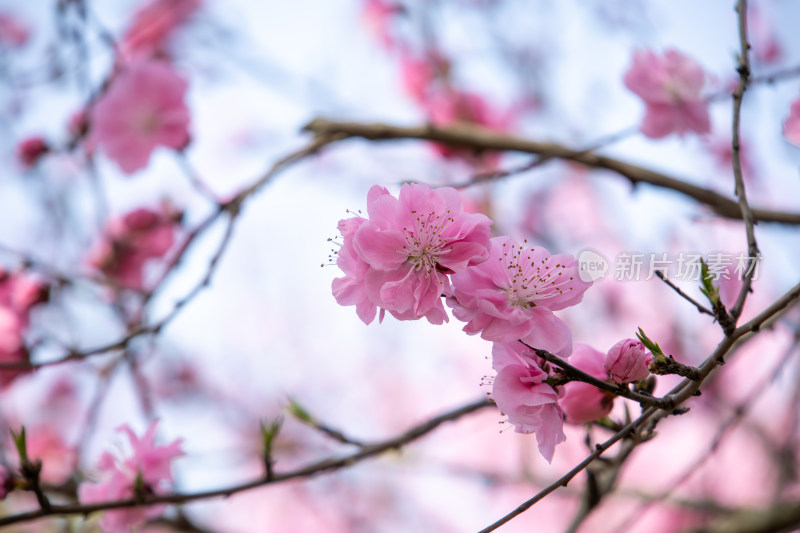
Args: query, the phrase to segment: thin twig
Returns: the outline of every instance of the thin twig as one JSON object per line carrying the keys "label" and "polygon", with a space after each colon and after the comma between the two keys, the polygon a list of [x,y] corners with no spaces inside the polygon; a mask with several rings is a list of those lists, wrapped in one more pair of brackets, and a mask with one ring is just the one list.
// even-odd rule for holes
{"label": "thin twig", "polygon": [[601,444],[597,444],[594,451],[576,466],[564,475],[540,491],[534,496],[500,519],[482,530],[478,533],[487,533],[494,531],[498,528],[524,512],[542,499],[562,486],[566,486],[573,478],[618,441],[636,431],[637,427],[656,411],[656,409],[650,408],[643,413],[639,418],[626,426],[605,442]]}
{"label": "thin twig", "polygon": [[305,467],[282,473],[277,473],[268,480],[263,477],[226,488],[182,494],[142,495],[137,498],[86,504],[51,505],[49,509],[41,509],[0,517],[0,526],[26,522],[49,516],[84,515],[98,511],[162,504],[182,504],[194,501],[220,497],[227,497],[237,493],[264,486],[301,478],[308,478],[315,475],[348,467],[359,462],[391,450],[397,450],[429,433],[445,422],[456,420],[466,415],[494,405],[493,401],[481,399],[427,420],[403,433],[387,440],[366,446],[349,455],[322,460]]}
{"label": "thin twig", "polygon": [[229,201],[220,204],[219,208],[196,226],[183,241],[180,248],[166,268],[164,276],[158,281],[154,289],[145,296],[145,304],[149,303],[160,290],[201,234],[205,233],[219,217],[225,214],[229,215],[228,223],[225,234],[217,250],[212,257],[205,275],[186,295],[175,302],[171,310],[159,320],[150,324],[142,324],[132,329],[121,339],[87,350],[70,349],[64,357],[41,363],[33,363],[26,361],[7,363],[0,363],[0,370],[13,369],[33,369],[60,364],[127,348],[130,342],[143,335],[155,334],[162,330],[178,313],[186,305],[208,286],[221,257],[231,238],[235,223],[245,201],[264,187],[278,174],[292,164],[316,153],[325,146],[342,137],[335,136],[319,137],[304,147],[280,159],[263,175]]}
{"label": "thin twig", "polygon": [[748,248],[748,267],[743,278],[743,283],[736,300],[729,313],[735,325],[741,313],[747,296],[750,291],[753,277],[755,273],[760,255],[755,236],[754,227],[756,221],[747,199],[741,165],[740,142],[740,130],[741,108],[744,94],[748,86],[750,75],[749,50],[750,46],[747,39],[747,0],[738,0],[736,8],[738,16],[738,30],[740,46],[737,69],[739,80],[736,89],[733,94],[732,129],[732,163],[735,182],[735,190],[739,203],[741,217],[744,221]]}
{"label": "thin twig", "polygon": [[690,296],[684,292],[676,285],[668,279],[665,276],[662,271],[656,270],[656,276],[683,298],[690,303],[695,306],[700,313],[709,315],[715,317],[714,313],[710,310],[695,300]]}

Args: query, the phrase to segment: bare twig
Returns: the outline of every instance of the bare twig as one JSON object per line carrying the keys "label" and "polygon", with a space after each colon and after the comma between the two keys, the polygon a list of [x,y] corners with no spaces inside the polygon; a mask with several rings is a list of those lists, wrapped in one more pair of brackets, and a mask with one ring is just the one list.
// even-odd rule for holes
{"label": "bare twig", "polygon": [[244,203],[248,198],[259,191],[284,169],[296,162],[316,153],[325,146],[340,137],[333,136],[316,139],[304,147],[282,158],[273,164],[267,172],[230,200],[219,205],[218,209],[201,222],[190,232],[173,258],[167,266],[164,275],[153,290],[145,296],[145,304],[152,300],[164,285],[166,280],[176,269],[183,259],[193,243],[213,225],[224,213],[229,215],[226,231],[218,248],[212,257],[205,275],[186,295],[175,302],[171,310],[160,319],[150,324],[141,324],[133,328],[122,338],[113,342],[85,350],[72,349],[63,357],[42,363],[32,363],[27,361],[8,363],[0,363],[0,370],[9,369],[32,369],[64,363],[127,348],[130,342],[143,335],[155,334],[162,330],[178,313],[186,305],[208,286],[218,263],[231,238],[235,222]]}
{"label": "bare twig", "polygon": [[744,221],[748,248],[748,267],[743,278],[743,284],[735,302],[729,313],[735,324],[740,315],[747,296],[751,288],[752,281],[760,255],[755,236],[754,227],[756,220],[747,200],[741,165],[740,142],[740,129],[741,107],[744,94],[748,86],[750,75],[749,50],[750,46],[747,39],[747,0],[738,0],[736,8],[738,16],[738,30],[740,46],[737,69],[739,80],[733,95],[732,130],[732,163],[735,182],[735,190],[739,203],[741,217]]}
{"label": "bare twig", "polygon": [[593,452],[567,473],[540,491],[534,496],[500,519],[482,530],[478,533],[487,533],[494,531],[498,528],[524,512],[542,499],[562,486],[566,486],[573,478],[607,450],[617,442],[635,432],[639,426],[657,410],[653,408],[649,408],[636,420],[626,426],[605,442],[601,444],[597,444],[594,452]]}
{"label": "bare twig", "polygon": [[303,478],[348,467],[359,462],[391,450],[399,449],[429,433],[445,422],[456,420],[466,415],[494,405],[493,401],[482,399],[430,419],[393,438],[363,447],[356,452],[345,456],[322,460],[305,467],[282,473],[277,473],[268,480],[263,477],[226,488],[182,494],[142,495],[137,498],[88,504],[51,505],[48,509],[41,509],[0,517],[0,526],[26,522],[50,516],[85,515],[93,512],[158,504],[182,504],[194,501],[227,496],[267,485]]}
{"label": "bare twig", "polygon": [[656,276],[683,298],[697,308],[698,312],[715,317],[714,313],[710,310],[695,300],[667,278],[660,270],[656,270]]}

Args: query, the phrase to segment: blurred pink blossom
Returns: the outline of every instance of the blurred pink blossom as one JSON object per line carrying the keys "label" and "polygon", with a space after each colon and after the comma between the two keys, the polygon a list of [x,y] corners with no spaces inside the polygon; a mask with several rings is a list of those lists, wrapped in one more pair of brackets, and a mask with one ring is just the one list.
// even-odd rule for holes
{"label": "blurred pink blossom", "polygon": [[579,303],[590,283],[580,280],[576,260],[567,254],[552,255],[541,246],[528,248],[507,237],[496,237],[491,240],[491,250],[488,260],[464,272],[452,276],[454,297],[448,298],[448,304],[453,307],[453,314],[459,319],[468,323],[463,330],[469,334],[481,333],[482,338],[492,341],[509,342],[520,339],[532,346],[567,356],[571,350],[571,333],[566,324],[555,316],[553,312]]}
{"label": "blurred pink blossom", "polygon": [[346,275],[333,281],[333,294],[341,305],[356,305],[360,317],[368,324],[375,315],[367,300],[401,320],[412,320],[426,317],[432,324],[440,324],[448,320],[440,297],[451,294],[448,274],[462,272],[487,258],[491,221],[485,215],[463,213],[459,191],[451,188],[432,189],[425,184],[403,184],[397,199],[381,186],[373,186],[368,193],[368,219],[361,222],[340,222],[343,240],[340,264]]}
{"label": "blurred pink blossom", "polygon": [[85,135],[89,127],[89,117],[86,108],[81,108],[74,112],[73,113],[68,120],[67,127],[67,131],[71,136],[76,138]]}
{"label": "blurred pink blossom", "polygon": [[[512,128],[514,112],[510,111],[501,111],[492,106],[486,99],[478,94],[458,91],[448,87],[441,87],[427,94],[423,107],[429,121],[434,125],[443,127],[461,124],[475,125],[502,133]],[[474,150],[452,147],[439,143],[433,143],[434,150],[441,156],[447,158],[460,158],[471,160],[477,158]],[[499,160],[499,155],[496,151],[488,154],[480,154],[482,166],[491,167],[496,166]]]}
{"label": "blurred pink blossom", "polygon": [[[181,449],[181,439],[164,446],[155,446],[155,433],[158,421],[152,422],[140,440],[127,424],[119,427],[117,431],[126,434],[130,442],[131,454],[125,458],[118,458],[108,452],[103,453],[98,462],[98,469],[102,476],[101,482],[85,481],[79,486],[78,493],[81,503],[87,504],[133,498],[136,494],[162,494],[172,481],[171,462],[177,457],[184,455]],[[165,508],[164,504],[144,507],[137,507],[106,511],[100,523],[104,530],[111,533],[129,532],[131,527],[161,514]]]}
{"label": "blurred pink blossom", "polygon": [[14,482],[13,477],[9,471],[0,463],[0,500],[5,499],[7,495],[14,487]]}
{"label": "blurred pink blossom", "polygon": [[424,104],[427,95],[436,79],[436,68],[428,58],[421,58],[415,57],[407,52],[403,52],[400,57],[400,63],[401,83],[406,92],[411,96],[413,100],[420,104]]}
{"label": "blurred pink blossom", "polygon": [[189,141],[189,110],[185,102],[187,82],[166,63],[158,61],[141,61],[133,64],[114,77],[107,91],[91,110],[90,127],[90,143],[99,147],[126,173],[130,174],[147,166],[152,152],[158,145],[181,150]]}
{"label": "blurred pink blossom", "polygon": [[800,146],[800,98],[798,98],[791,103],[789,116],[785,120],[783,126],[783,134],[790,143]]}
{"label": "blurred pink blossom", "polygon": [[403,11],[402,5],[384,0],[364,0],[362,11],[362,18],[369,31],[377,38],[381,45],[388,49],[394,46],[395,40],[391,30],[391,25],[395,16]]}
{"label": "blurred pink blossom", "polygon": [[718,278],[711,283],[719,289],[720,302],[729,310],[735,305],[736,300],[743,285],[744,272],[747,268],[739,269],[737,262],[733,262],[724,266],[718,274]]}
{"label": "blurred pink blossom", "polygon": [[608,372],[613,380],[619,383],[637,382],[646,379],[650,374],[648,366],[653,357],[650,353],[646,352],[644,345],[640,341],[633,339],[626,339],[620,341],[610,348],[605,358],[604,367]]}
{"label": "blurred pink blossom", "polygon": [[539,451],[549,463],[552,459],[556,445],[567,440],[563,430],[563,413],[557,402],[558,394],[551,386],[544,383],[549,375],[540,368],[539,358],[518,341],[504,343],[494,342],[492,353],[492,363],[497,375],[494,380],[492,396],[501,412],[508,416],[508,421],[515,426],[515,431],[519,433],[536,433]]}
{"label": "blurred pink blossom", "polygon": [[[567,383],[564,387],[564,393],[558,402],[566,416],[566,421],[574,423],[584,423],[598,420],[608,415],[613,406],[614,395],[601,390],[593,385],[583,382],[574,381]],[[609,374],[604,365],[605,355],[585,344],[576,343],[569,362],[573,366],[596,378],[605,381],[609,380]]]}
{"label": "blurred pink blossom", "polygon": [[17,158],[24,168],[32,168],[39,160],[43,156],[49,152],[50,148],[46,141],[41,136],[35,136],[26,138],[19,142],[16,149]]}
{"label": "blurred pink blossom", "polygon": [[771,21],[758,6],[752,6],[748,15],[748,26],[750,42],[753,55],[758,62],[768,65],[778,62],[782,57],[784,53],[783,48],[777,37],[774,26]]}
{"label": "blurred pink blossom", "polygon": [[[28,360],[28,352],[24,345],[24,333],[28,329],[30,320],[30,310],[35,305],[47,300],[48,288],[45,283],[38,279],[23,273],[9,273],[0,268],[0,362],[7,363],[22,363]],[[0,371],[0,388],[9,385],[17,376],[29,370],[21,368],[19,369],[7,369]]]}
{"label": "blurred pink blossom", "polygon": [[43,424],[38,426],[26,428],[26,437],[28,458],[33,461],[38,460],[42,462],[41,479],[47,483],[59,485],[67,481],[75,469],[76,452],[74,447],[66,443],[63,436],[51,426]]}
{"label": "blurred pink blossom", "polygon": [[652,138],[661,138],[673,133],[682,135],[688,131],[704,134],[710,132],[710,120],[705,100],[700,95],[706,76],[701,66],[692,59],[673,49],[668,49],[661,58],[649,50],[639,50],[634,53],[633,64],[624,76],[624,83],[629,89],[643,99],[646,106],[645,116],[641,125],[642,134]]}
{"label": "blurred pink blossom", "polygon": [[12,48],[20,47],[26,44],[30,37],[30,31],[23,23],[8,13],[0,13],[0,47],[7,47]]}
{"label": "blurred pink blossom", "polygon": [[88,263],[124,287],[136,290],[143,290],[145,285],[144,268],[149,260],[162,257],[173,245],[181,214],[172,210],[168,205],[157,211],[145,208],[140,208],[109,222],[102,239],[89,254]]}
{"label": "blurred pink blossom", "polygon": [[151,0],[139,8],[134,15],[131,23],[120,42],[119,53],[126,61],[131,61],[165,55],[167,45],[174,32],[188,21],[201,6],[201,0]]}
{"label": "blurred pink blossom", "polygon": [[[23,336],[25,329],[16,315],[4,308],[0,307],[0,363],[6,364],[19,363],[21,364],[27,362],[29,358],[28,352],[24,345],[24,341]],[[18,376],[31,370],[21,367],[16,369],[6,369],[0,370],[0,388],[8,387]]]}
{"label": "blurred pink blossom", "polygon": [[[733,155],[732,144],[730,138],[723,137],[719,137],[707,143],[707,147],[719,168],[727,172],[729,177],[733,177]],[[750,154],[750,144],[742,139],[740,140],[739,155],[743,178],[746,184],[756,174]]]}

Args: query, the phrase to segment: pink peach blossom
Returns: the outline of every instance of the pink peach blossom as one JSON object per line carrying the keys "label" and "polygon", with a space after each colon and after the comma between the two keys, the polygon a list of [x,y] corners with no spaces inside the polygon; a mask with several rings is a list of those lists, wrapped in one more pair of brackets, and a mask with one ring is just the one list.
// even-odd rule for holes
{"label": "pink peach blossom", "polygon": [[[614,396],[588,383],[574,381],[567,383],[564,387],[564,393],[559,402],[568,422],[577,423],[591,422],[605,417],[612,410]],[[585,344],[576,343],[568,363],[594,377],[605,381],[609,380],[609,374],[604,365],[605,355]]]}
{"label": "pink peach blossom", "polygon": [[360,317],[368,324],[374,317],[376,305],[401,320],[412,320],[425,317],[432,323],[439,324],[448,320],[440,297],[451,294],[448,274],[464,271],[470,266],[485,260],[488,255],[489,229],[491,222],[485,215],[463,213],[459,192],[451,188],[432,189],[423,184],[404,184],[397,199],[383,187],[373,186],[368,193],[368,219],[356,222],[339,222],[344,241],[339,260],[346,277],[333,281],[333,293],[341,305],[356,305]]}
{"label": "pink peach blossom", "polygon": [[501,412],[508,416],[508,421],[515,426],[515,431],[519,433],[536,433],[539,451],[549,463],[552,459],[556,445],[567,440],[563,430],[563,413],[557,402],[558,394],[554,388],[544,382],[549,375],[539,367],[540,362],[539,358],[518,341],[506,343],[494,343],[492,352],[493,356],[493,368],[498,372],[494,380],[492,396]]}
{"label": "pink peach blossom", "polygon": [[365,24],[368,28],[385,48],[389,49],[393,47],[395,42],[395,38],[392,34],[391,28],[392,20],[397,14],[403,11],[402,6],[396,3],[390,2],[386,0],[364,0],[363,5],[362,17]]}
{"label": "pink peach blossom", "polygon": [[26,440],[28,457],[33,461],[38,460],[42,462],[41,478],[44,482],[59,485],[67,481],[74,470],[75,466],[76,452],[75,448],[67,443],[59,432],[49,425],[41,425],[26,428]]}
{"label": "pink peach blossom", "polygon": [[0,463],[0,500],[5,499],[7,495],[14,487],[14,482],[13,477],[9,471]]}
{"label": "pink peach blossom", "polygon": [[89,254],[88,263],[125,288],[144,290],[144,268],[151,259],[162,257],[173,245],[176,231],[181,215],[166,206],[159,211],[143,208],[137,209],[109,223],[102,239]]}
{"label": "pink peach blossom", "polygon": [[[719,168],[727,172],[728,177],[732,177],[733,167],[733,152],[730,138],[723,137],[719,137],[707,143],[707,147],[715,162]],[[750,144],[743,139],[740,139],[739,155],[743,178],[747,184],[755,175],[755,170],[750,151]]]}
{"label": "pink peach blossom", "polygon": [[[730,263],[723,265],[721,269],[716,273],[717,279],[712,280],[712,284],[719,290],[720,303],[729,310],[734,306],[743,285],[744,273],[746,267],[740,268],[735,255],[733,261]],[[742,253],[742,258],[747,254]]]}
{"label": "pink peach blossom", "polygon": [[[158,421],[153,421],[140,440],[127,424],[122,426],[116,430],[125,434],[130,442],[131,454],[125,458],[117,458],[109,452],[104,452],[98,462],[98,469],[102,476],[102,481],[96,482],[85,481],[79,486],[78,493],[80,501],[87,504],[133,498],[137,493],[162,494],[173,479],[170,469],[172,460],[184,454],[181,448],[181,441],[177,440],[165,446],[155,446],[155,432]],[[165,505],[145,506],[106,511],[101,521],[101,528],[111,533],[129,532],[132,526],[159,515],[164,511]]]}
{"label": "pink peach blossom", "polygon": [[436,69],[433,63],[429,59],[415,57],[404,51],[400,58],[401,83],[406,92],[418,103],[424,104],[427,94],[430,90],[436,78]]}
{"label": "pink peach blossom", "polygon": [[785,120],[783,126],[783,134],[788,141],[800,147],[800,98],[798,98],[792,102],[789,115]]}
{"label": "pink peach blossom", "polygon": [[761,63],[767,65],[775,63],[781,59],[784,54],[783,48],[777,37],[777,33],[772,22],[763,12],[759,7],[753,5],[748,16],[748,27],[751,46],[754,58]]}
{"label": "pink peach blossom", "polygon": [[82,137],[87,133],[89,126],[89,115],[86,108],[82,108],[73,112],[67,123],[67,130],[70,135],[75,138]]}
{"label": "pink peach blossom", "polygon": [[[507,111],[501,111],[495,108],[483,97],[474,93],[458,91],[448,87],[439,87],[438,89],[430,91],[425,100],[423,106],[428,118],[432,124],[443,127],[458,124],[469,124],[483,127],[495,131],[501,132],[508,131],[512,127],[514,113]],[[473,160],[477,157],[473,150],[457,148],[438,143],[433,143],[433,147],[440,156],[447,158],[459,158]],[[480,163],[489,167],[495,166],[499,160],[499,155],[496,151],[482,156]]]}
{"label": "pink peach blossom", "polygon": [[[21,316],[7,308],[0,306],[0,363],[6,364],[19,363],[24,363],[28,361],[29,355],[24,343],[23,335],[27,327],[27,316]],[[19,376],[28,371],[21,367],[17,369],[6,369],[0,370],[0,389],[8,386]]]}
{"label": "pink peach blossom", "polygon": [[29,29],[13,16],[7,13],[0,13],[0,47],[18,48],[26,44],[30,37],[30,33]]}
{"label": "pink peach blossom", "polygon": [[637,382],[646,379],[650,374],[648,366],[653,358],[652,354],[646,352],[644,345],[640,341],[633,339],[626,339],[620,341],[610,348],[605,358],[604,367],[608,372],[613,380],[619,383]]}
{"label": "pink peach blossom", "polygon": [[6,354],[15,352],[23,346],[23,341],[21,333],[25,328],[20,316],[6,308],[0,306],[0,354]]}
{"label": "pink peach blossom", "polygon": [[22,140],[19,143],[16,150],[17,158],[24,168],[31,168],[38,162],[41,157],[48,153],[50,149],[48,144],[42,137],[34,136]]}
{"label": "pink peach blossom", "polygon": [[[0,362],[7,363],[25,363],[28,359],[29,355],[24,343],[24,334],[29,326],[31,309],[34,305],[46,301],[48,292],[46,284],[36,278],[23,273],[10,273],[0,268]],[[10,384],[15,378],[28,370],[21,368],[17,369],[7,369],[0,371],[0,387],[4,387]]]}
{"label": "pink peach blossom", "polygon": [[345,306],[355,305],[358,317],[367,324],[371,323],[377,313],[377,305],[372,302],[367,294],[365,283],[365,275],[371,266],[357,254],[353,244],[353,236],[359,227],[368,220],[360,217],[339,220],[338,227],[344,242],[337,254],[337,264],[346,275],[343,277],[334,279],[332,283],[333,294],[338,303]]}
{"label": "pink peach blossom", "polygon": [[571,350],[571,333],[567,325],[555,316],[553,312],[579,303],[590,283],[580,280],[576,260],[567,254],[552,255],[541,246],[528,248],[507,237],[496,237],[491,240],[491,250],[488,260],[461,273],[452,275],[453,295],[448,302],[457,318],[468,323],[463,330],[469,334],[480,334],[486,340],[504,342],[523,340],[529,345],[567,356]]}
{"label": "pink peach blossom", "polygon": [[642,134],[652,138],[661,138],[673,133],[684,134],[689,131],[704,134],[710,132],[710,120],[706,103],[700,94],[705,82],[705,74],[702,68],[696,61],[675,50],[669,49],[660,57],[650,50],[635,51],[632,65],[623,78],[626,87],[643,99],[646,106],[645,116],[641,125]]}
{"label": "pink peach blossom", "polygon": [[187,82],[166,63],[157,61],[141,61],[133,64],[114,77],[107,91],[91,110],[90,125],[90,143],[102,149],[125,173],[129,174],[146,167],[155,148],[162,146],[181,150],[189,141],[189,111],[185,101]]}
{"label": "pink peach blossom", "polygon": [[201,6],[200,0],[151,0],[142,6],[134,15],[131,23],[120,42],[119,51],[121,56],[128,61],[133,61],[144,58],[148,58],[165,54],[168,42],[176,30],[186,23]]}

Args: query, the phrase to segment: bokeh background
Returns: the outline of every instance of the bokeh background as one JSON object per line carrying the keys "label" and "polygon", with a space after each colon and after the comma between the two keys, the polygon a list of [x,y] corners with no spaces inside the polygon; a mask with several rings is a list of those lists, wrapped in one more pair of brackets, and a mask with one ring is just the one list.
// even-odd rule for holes
{"label": "bokeh background", "polygon": [[[288,167],[245,203],[228,240],[222,218],[201,234],[144,309],[137,295],[114,291],[86,261],[106,222],[134,209],[168,202],[183,212],[181,240],[217,208],[188,176],[202,180],[217,198],[228,198],[257,180],[280,158],[310,142],[302,127],[315,118],[414,126],[441,119],[443,103],[421,101],[414,93],[415,60],[437,67],[437,82],[480,101],[457,118],[528,138],[584,149],[599,143],[601,152],[733,196],[733,179],[729,162],[731,104],[725,92],[735,78],[736,22],[732,2],[451,0],[246,2],[203,0],[169,40],[169,60],[188,81],[192,142],[182,153],[158,149],[146,169],[129,176],[82,141],[70,147],[69,118],[91,101],[115,64],[115,47],[142,1],[0,1],[0,9],[30,30],[25,45],[0,49],[0,262],[7,271],[25,270],[52,285],[49,302],[34,308],[25,341],[39,369],[17,378],[0,393],[3,433],[23,423],[30,435],[52,431],[42,461],[64,471],[48,480],[66,502],[103,451],[123,439],[113,430],[125,422],[140,431],[158,417],[160,442],[182,437],[186,456],[175,462],[175,489],[184,492],[227,486],[261,475],[259,422],[284,417],[274,456],[277,472],[352,450],[300,422],[285,410],[291,398],[325,423],[366,442],[389,438],[433,416],[488,394],[491,343],[464,334],[457,319],[441,326],[392,319],[367,326],[331,297],[331,281],[342,273],[328,260],[338,220],[366,207],[366,191],[376,183],[397,191],[403,181],[456,185],[488,171],[525,166],[529,155],[447,153],[425,141],[342,141]],[[199,531],[476,531],[496,520],[578,463],[607,430],[570,425],[551,465],[539,457],[534,436],[516,434],[493,407],[463,418],[399,450],[336,472],[184,506],[180,510]],[[797,312],[738,351],[682,417],[667,419],[625,465],[618,490],[579,526],[579,531],[680,531],[708,525],[738,509],[762,509],[797,498],[798,405]],[[620,253],[741,252],[747,248],[742,224],[722,219],[678,193],[630,183],[617,175],[556,161],[462,190],[468,207],[491,215],[495,233],[541,243],[556,254],[595,250],[612,260]],[[642,327],[680,362],[699,364],[722,337],[718,327],[657,280],[619,281],[610,276],[589,289],[581,305],[562,313],[576,339],[603,351]],[[644,105],[621,83],[634,51],[678,49],[701,63],[708,74],[705,94],[712,96],[712,134],[651,140],[637,132]],[[784,139],[781,127],[800,88],[800,78],[791,73],[748,90],[742,119],[750,203],[775,210],[798,211],[800,150]],[[764,76],[800,65],[799,6],[787,0],[751,1],[754,76]],[[744,317],[752,316],[797,281],[800,235],[794,227],[760,224],[756,230],[764,260]],[[504,527],[502,531],[567,531],[585,480],[580,477]],[[136,337],[126,348],[53,365],[68,354],[115,342],[140,318],[149,324],[163,317],[211,271],[210,282],[160,333]],[[17,527],[26,531],[86,531],[97,526],[95,517],[51,519]],[[28,169],[17,160],[16,145],[31,134],[45,137],[53,149]],[[36,506],[30,495],[14,491],[1,505],[4,516]],[[611,418],[621,421],[640,409],[619,399]],[[178,530],[175,508],[150,529]],[[167,260],[149,262],[147,279],[158,280]],[[15,464],[10,439],[3,449],[3,464]],[[660,377],[656,392],[666,392],[677,380]],[[695,472],[668,494],[663,494],[689,471]],[[696,282],[680,285],[699,298]]]}

